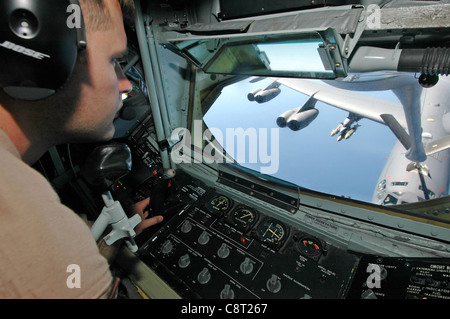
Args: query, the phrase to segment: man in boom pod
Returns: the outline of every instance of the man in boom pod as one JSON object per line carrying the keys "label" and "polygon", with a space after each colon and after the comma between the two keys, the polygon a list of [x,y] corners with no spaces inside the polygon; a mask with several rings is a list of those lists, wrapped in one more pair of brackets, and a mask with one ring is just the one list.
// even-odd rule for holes
{"label": "man in boom pod", "polygon": [[[80,0],[86,29],[86,49],[79,52],[72,74],[60,89],[49,97],[36,101],[30,101],[13,98],[0,89],[0,268],[2,272],[0,279],[0,298],[98,298],[110,295],[114,282],[107,260],[100,254],[96,243],[87,226],[79,216],[62,204],[49,183],[39,173],[29,166],[35,162],[52,146],[68,143],[109,141],[115,132],[113,121],[122,104],[121,94],[131,90],[131,84],[122,71],[118,61],[127,51],[127,41],[123,23],[122,4],[132,5],[133,1],[103,0]],[[137,232],[161,221],[161,216],[146,219],[145,207],[149,200],[134,206],[134,213],[140,214],[143,220],[137,227]],[[79,287],[70,287],[68,267],[74,264],[78,266],[81,283]]]}

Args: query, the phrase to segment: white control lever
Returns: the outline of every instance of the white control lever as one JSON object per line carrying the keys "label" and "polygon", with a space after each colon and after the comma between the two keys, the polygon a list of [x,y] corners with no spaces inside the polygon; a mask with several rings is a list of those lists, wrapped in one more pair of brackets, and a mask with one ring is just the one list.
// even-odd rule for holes
{"label": "white control lever", "polygon": [[136,252],[138,248],[134,240],[136,234],[134,229],[142,220],[138,213],[130,218],[128,218],[119,201],[115,201],[109,191],[105,191],[102,196],[105,206],[95,222],[91,227],[91,231],[96,241],[99,239],[104,232],[107,226],[110,225],[113,229],[110,233],[105,236],[104,240],[106,244],[111,245],[118,240],[122,238],[127,238],[125,241],[128,247],[132,252]]}

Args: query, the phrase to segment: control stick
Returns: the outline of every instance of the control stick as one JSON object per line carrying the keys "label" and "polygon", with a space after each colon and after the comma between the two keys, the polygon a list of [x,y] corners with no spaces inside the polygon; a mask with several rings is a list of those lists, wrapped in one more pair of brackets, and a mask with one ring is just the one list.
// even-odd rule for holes
{"label": "control stick", "polygon": [[97,241],[104,232],[109,224],[113,230],[104,237],[105,244],[111,245],[118,240],[125,237],[125,243],[132,252],[136,252],[138,248],[133,238],[136,236],[134,229],[141,221],[141,217],[137,214],[130,218],[128,218],[119,201],[114,200],[109,189],[120,179],[128,174],[131,170],[131,152],[127,144],[111,143],[94,148],[88,157],[81,171],[82,176],[95,190],[101,193],[105,206],[91,228],[91,232]]}
{"label": "control stick", "polygon": [[102,196],[105,206],[95,222],[91,227],[91,231],[96,241],[98,240],[105,230],[108,225],[110,224],[113,230],[103,238],[106,244],[111,245],[118,240],[122,238],[126,238],[125,243],[132,252],[136,252],[138,248],[133,238],[136,236],[134,229],[141,221],[141,217],[137,214],[128,219],[119,201],[115,201],[112,197],[110,191],[105,191]]}

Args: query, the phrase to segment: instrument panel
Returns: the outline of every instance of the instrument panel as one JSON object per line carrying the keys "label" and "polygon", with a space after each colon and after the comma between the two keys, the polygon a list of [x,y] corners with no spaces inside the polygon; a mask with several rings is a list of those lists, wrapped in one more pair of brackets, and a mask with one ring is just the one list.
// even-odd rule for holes
{"label": "instrument panel", "polygon": [[342,298],[358,260],[357,256],[284,223],[226,195],[218,193],[213,189],[208,189],[203,197],[197,201],[184,206],[183,210],[142,245],[138,255],[147,264],[180,295],[187,298],[230,299],[277,298]]}
{"label": "instrument panel", "polygon": [[[223,195],[216,195],[207,201],[205,205],[206,211],[216,216],[221,216],[223,215],[218,213],[226,213],[224,222],[233,227],[238,231],[244,234],[252,230],[250,234],[252,237],[273,248],[278,248],[283,244],[289,233],[286,225],[276,219],[267,217],[260,218],[260,213],[255,209],[245,205],[239,204],[232,208],[233,201],[229,198]],[[259,225],[254,229],[255,224]]]}
{"label": "instrument panel", "polygon": [[173,186],[169,198],[166,198],[163,213],[165,220],[159,229],[149,228],[135,239],[139,246],[138,257],[183,298],[222,299],[330,299],[349,298],[353,299],[396,298],[427,298],[450,299],[449,279],[450,275],[450,260],[438,259],[380,257],[352,252],[310,234],[260,211],[255,207],[239,201],[206,186],[197,179],[183,178],[171,181]]}

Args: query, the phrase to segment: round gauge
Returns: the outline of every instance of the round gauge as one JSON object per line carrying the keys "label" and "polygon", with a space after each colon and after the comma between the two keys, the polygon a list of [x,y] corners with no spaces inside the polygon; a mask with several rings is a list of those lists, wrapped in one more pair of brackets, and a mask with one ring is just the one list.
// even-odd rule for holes
{"label": "round gauge", "polygon": [[273,244],[278,244],[284,241],[287,236],[287,229],[285,225],[278,221],[274,219],[269,218],[262,221],[258,227],[257,232],[260,238],[265,242]]}
{"label": "round gauge", "polygon": [[205,206],[208,211],[213,214],[217,215],[221,215],[227,211],[231,206],[231,201],[228,197],[221,195],[220,195],[213,198],[208,202],[207,202]]}
{"label": "round gauge", "polygon": [[322,250],[321,243],[316,239],[309,237],[303,237],[299,242],[299,247],[302,252],[306,255],[311,256],[316,256],[321,254]]}
{"label": "round gauge", "polygon": [[250,208],[246,207],[240,207],[232,212],[229,217],[234,226],[235,226],[240,230],[245,231],[249,229],[255,222],[257,218],[257,212],[254,210]]}

